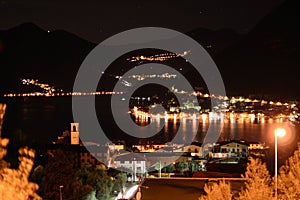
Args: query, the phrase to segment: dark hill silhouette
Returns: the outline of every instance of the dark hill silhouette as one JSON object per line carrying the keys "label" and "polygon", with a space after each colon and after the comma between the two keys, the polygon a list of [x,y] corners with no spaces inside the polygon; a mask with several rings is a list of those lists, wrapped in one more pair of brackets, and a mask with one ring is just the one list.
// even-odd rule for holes
{"label": "dark hill silhouette", "polygon": [[300,43],[300,31],[299,26],[300,22],[299,5],[296,0],[287,0],[283,4],[263,18],[254,28],[237,43],[225,49],[214,57],[224,79],[227,91],[232,94],[241,94],[242,90],[246,94],[261,94],[261,96],[272,96],[281,99],[287,99],[300,98],[299,91],[299,83],[298,79],[299,75],[297,72],[299,67]]}
{"label": "dark hill silhouette", "polygon": [[[58,30],[49,32],[44,30],[32,23],[24,23],[10,29],[0,31],[0,62],[1,70],[5,69],[6,73],[1,73],[0,78],[0,92],[9,92],[16,91],[16,87],[19,87],[19,83],[20,78],[32,78],[41,80],[43,82],[48,82],[56,87],[71,91],[77,71],[85,57],[96,45],[64,30]],[[206,29],[199,28],[187,33],[205,47],[212,54],[216,53],[226,46],[236,40],[238,36],[234,31],[225,29],[215,31]]]}
{"label": "dark hill silhouette", "polygon": [[72,88],[74,78],[81,63],[85,57],[96,45],[65,31],[59,30],[47,33],[48,32],[31,23],[25,23],[8,30],[4,30],[0,31],[0,39],[2,46],[0,53],[0,63],[1,69],[6,71],[5,73],[1,73],[0,89],[4,92],[8,92],[18,85],[19,79],[25,77],[39,79],[45,82],[53,83],[58,88],[68,89]]}
{"label": "dark hill silhouette", "polygon": [[198,28],[196,29],[186,33],[187,35],[191,37],[202,45],[212,56],[221,51],[225,48],[234,44],[240,39],[244,36],[242,35],[241,35],[236,32],[232,29],[227,29],[225,28],[217,30],[213,30],[202,28]]}
{"label": "dark hill silhouette", "polygon": [[[276,9],[267,15],[249,32],[244,35],[239,35],[230,29],[210,30],[199,28],[187,33],[190,36],[196,40],[207,49],[215,61],[223,77],[228,95],[245,95],[252,94],[262,96],[269,96],[281,98],[296,99],[300,99],[298,84],[299,52],[300,41],[299,34],[299,6],[296,0],[288,0]],[[0,92],[6,92],[12,90],[21,77],[38,78],[44,82],[48,82],[59,88],[67,90],[71,90],[78,69],[85,56],[97,45],[62,30],[53,31],[49,33],[42,29],[31,23],[26,23],[11,29],[0,31],[0,64],[1,68],[0,79]],[[185,72],[187,75],[191,72]]]}

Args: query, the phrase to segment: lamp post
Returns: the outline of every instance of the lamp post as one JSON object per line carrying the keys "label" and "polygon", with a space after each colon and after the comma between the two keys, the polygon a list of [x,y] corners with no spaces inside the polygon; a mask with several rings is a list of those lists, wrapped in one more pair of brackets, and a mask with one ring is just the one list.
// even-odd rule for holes
{"label": "lamp post", "polygon": [[282,137],[285,136],[286,132],[285,129],[281,128],[277,128],[275,131],[275,177],[274,175],[275,179],[274,177],[275,181],[275,197],[277,200],[277,190],[278,186],[277,179],[278,174],[277,173],[277,161],[278,147],[277,149],[278,141],[278,137]]}
{"label": "lamp post", "polygon": [[63,185],[61,185],[59,186],[60,194],[60,200],[62,200],[62,191]]}

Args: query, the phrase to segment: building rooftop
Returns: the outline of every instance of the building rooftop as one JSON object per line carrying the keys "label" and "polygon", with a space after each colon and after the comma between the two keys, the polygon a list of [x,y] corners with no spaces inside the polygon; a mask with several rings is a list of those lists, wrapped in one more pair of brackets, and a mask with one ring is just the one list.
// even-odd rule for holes
{"label": "building rooftop", "polygon": [[216,145],[222,146],[225,145],[232,143],[237,143],[243,145],[250,146],[250,144],[249,143],[242,140],[229,140],[227,141],[222,141],[217,143]]}
{"label": "building rooftop", "polygon": [[115,161],[146,161],[146,158],[141,155],[138,154],[140,153],[127,152],[129,153],[126,153],[116,156]]}

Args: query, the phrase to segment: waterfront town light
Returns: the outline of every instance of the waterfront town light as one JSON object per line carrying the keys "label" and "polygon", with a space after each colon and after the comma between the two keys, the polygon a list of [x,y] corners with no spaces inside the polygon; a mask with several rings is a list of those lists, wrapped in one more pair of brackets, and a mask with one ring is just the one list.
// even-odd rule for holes
{"label": "waterfront town light", "polygon": [[276,129],[275,130],[275,177],[274,175],[275,179],[275,197],[277,200],[277,190],[278,186],[277,179],[278,174],[277,173],[277,156],[278,152],[277,147],[278,141],[278,137],[284,137],[286,134],[286,130],[282,128],[278,128]]}

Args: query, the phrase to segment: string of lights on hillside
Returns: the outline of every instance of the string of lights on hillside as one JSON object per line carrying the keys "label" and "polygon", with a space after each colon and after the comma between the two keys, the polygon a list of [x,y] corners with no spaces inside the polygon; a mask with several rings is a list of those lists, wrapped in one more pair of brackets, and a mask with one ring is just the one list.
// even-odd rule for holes
{"label": "string of lights on hillside", "polygon": [[165,79],[165,80],[169,79],[173,79],[177,78],[177,75],[175,74],[166,73],[160,74],[137,74],[126,76],[127,77],[111,74],[106,72],[102,72],[102,74],[105,74],[111,77],[121,80],[121,82],[124,86],[128,87],[132,87],[134,83],[130,82],[130,79],[134,79],[138,81],[142,81],[146,79]]}
{"label": "string of lights on hillside", "polygon": [[132,57],[127,59],[127,60],[131,62],[142,61],[163,61],[175,58],[182,57],[183,57],[190,53],[190,50],[186,51],[182,52],[184,53],[166,53],[156,54],[151,56],[147,56],[141,55]]}
{"label": "string of lights on hillside", "polygon": [[44,83],[38,83],[40,82],[36,79],[21,79],[22,84],[25,85],[32,85],[37,86],[44,90],[44,92],[40,92],[20,93],[14,93],[4,94],[4,97],[29,97],[42,96],[46,97],[63,96],[78,96],[97,95],[117,95],[125,93],[123,92],[116,92],[106,91],[86,92],[63,92],[63,90],[57,89],[53,86],[50,86],[50,84]]}
{"label": "string of lights on hillside", "polygon": [[[23,97],[44,96],[48,97],[55,96],[75,96],[98,95],[113,95],[122,94],[126,93],[121,91],[117,92],[106,91],[88,92],[64,92],[50,85],[51,84],[41,83],[35,79],[21,79],[23,85],[34,85],[40,87],[45,92],[20,93],[16,94],[12,93],[3,95],[6,97]],[[169,90],[175,94],[194,95],[203,98],[208,98],[221,100],[228,103],[233,104],[240,102],[250,103],[254,103],[264,105],[266,104],[278,106],[290,106],[290,104],[285,102],[279,102],[262,100],[246,98],[242,97],[235,97],[219,96],[211,94],[202,93],[198,91],[194,91],[191,93],[187,91],[180,91],[173,87]],[[134,79],[138,81],[142,81],[146,79],[156,79],[154,78],[163,79],[173,79],[178,78],[176,74],[165,73],[161,74],[138,74],[132,75],[126,76],[128,77],[107,73],[109,72],[102,72],[102,74],[105,74],[116,79],[121,80],[121,84],[122,84],[126,87],[132,87],[133,83],[129,79]],[[130,62],[153,61],[163,61],[180,57],[184,57],[190,53],[190,49],[181,53],[171,53],[173,52],[166,53],[162,53],[149,56],[141,55],[131,57],[126,60]]]}
{"label": "string of lights on hillside", "polygon": [[[4,96],[8,97],[19,96],[58,96],[73,95],[77,95],[77,92],[76,94],[72,93],[65,93],[61,90],[59,90],[49,84],[45,83],[41,83],[36,79],[32,79],[23,78],[21,81],[23,85],[34,85],[39,87],[45,91],[46,92],[37,92],[22,94],[5,94]],[[128,87],[132,87],[132,83],[127,79],[135,79],[139,81],[141,81],[147,79],[157,78],[162,79],[174,79],[178,76],[175,74],[166,73],[160,74],[139,74],[131,75],[127,77],[123,77],[118,75],[111,74],[106,72],[102,72],[102,74],[106,74],[111,77],[118,79],[123,79],[121,83],[125,86]],[[150,56],[146,56],[142,55],[129,58],[127,60],[131,62],[138,61],[146,60],[151,61],[162,61],[175,58],[180,57],[186,56],[191,51],[189,50],[187,51],[182,52],[184,53],[165,53],[157,54]],[[82,93],[81,95],[95,95],[103,94],[103,92],[99,92],[94,93],[86,94],[88,93]],[[108,94],[110,92],[104,92]]]}
{"label": "string of lights on hillside", "polygon": [[102,74],[105,74],[111,77],[118,79],[135,79],[141,81],[139,80],[143,80],[148,78],[152,78],[169,79],[174,79],[178,76],[175,74],[166,73],[160,74],[137,74],[126,76],[127,77],[111,74],[106,72],[102,72]]}
{"label": "string of lights on hillside", "polygon": [[39,87],[45,91],[47,92],[45,93],[52,93],[56,92],[56,89],[52,86],[48,85],[50,84],[43,83],[39,83],[37,79],[21,79],[22,84],[25,85],[34,85]]}
{"label": "string of lights on hillside", "polygon": [[[62,90],[58,90],[49,84],[43,83],[39,83],[38,80],[30,79],[22,79],[22,84],[28,85],[32,84],[38,86],[46,91],[44,92],[19,93],[14,93],[4,94],[4,97],[25,97],[44,96],[48,97],[55,96],[77,96],[98,95],[117,95],[124,94],[124,91],[107,91],[85,92],[63,92]],[[194,91],[190,93],[186,91],[180,91],[173,86],[170,89],[171,92],[179,94],[189,95],[193,95],[202,98],[212,98],[225,101],[234,104],[239,102],[252,103],[258,103],[262,105],[266,104],[278,106],[295,106],[295,104],[291,103],[275,101],[269,101],[261,99],[253,99],[242,97],[230,97],[204,93],[198,91]],[[132,78],[152,78],[152,75],[141,76],[137,76],[133,75]],[[175,78],[177,75],[166,75],[162,77],[171,77]],[[125,82],[122,84],[130,84],[129,82]]]}
{"label": "string of lights on hillside", "polygon": [[47,97],[64,96],[81,96],[98,95],[117,95],[124,94],[124,92],[117,92],[103,91],[100,91],[96,92],[70,92],[52,93],[44,93],[40,92],[24,93],[16,93],[4,94],[4,97],[35,97],[40,96]]}

